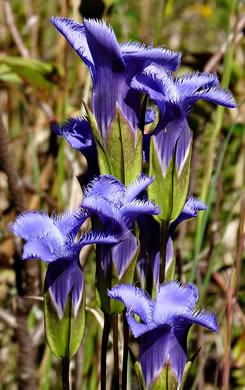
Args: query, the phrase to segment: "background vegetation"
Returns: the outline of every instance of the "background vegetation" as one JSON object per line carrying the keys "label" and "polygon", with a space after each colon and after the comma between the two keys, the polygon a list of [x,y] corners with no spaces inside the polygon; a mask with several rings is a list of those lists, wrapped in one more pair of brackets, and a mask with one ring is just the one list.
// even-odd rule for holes
{"label": "background vegetation", "polygon": [[[176,233],[176,244],[178,277],[183,283],[194,280],[200,290],[200,305],[211,306],[216,311],[220,332],[214,335],[200,327],[194,327],[189,338],[189,358],[201,347],[185,389],[211,390],[216,389],[245,389],[245,289],[244,252],[243,248],[245,215],[245,107],[244,102],[245,80],[244,32],[245,28],[245,5],[243,1],[235,0],[70,0],[45,1],[41,0],[0,0],[0,240],[0,389],[7,390],[21,389],[40,390],[57,389],[61,387],[58,361],[52,357],[44,337],[41,290],[46,266],[36,261],[20,262],[21,244],[7,228],[17,213],[26,209],[41,209],[50,213],[77,206],[81,201],[82,193],[75,176],[82,176],[86,168],[84,158],[51,132],[51,123],[81,112],[81,100],[90,101],[91,81],[86,67],[48,20],[53,16],[66,16],[81,22],[83,17],[105,18],[113,27],[120,43],[126,40],[140,40],[147,44],[164,45],[169,49],[183,51],[180,74],[198,70],[219,73],[222,86],[231,89],[239,106],[233,110],[225,110],[205,101],[196,104],[189,120],[194,136],[190,192],[208,203],[209,209],[196,220],[184,222]],[[87,305],[87,328],[84,341],[72,363],[73,389],[92,390],[98,389],[102,315],[95,305],[94,280],[95,265],[92,247],[88,259],[83,265],[86,279]],[[138,389],[134,375],[130,370],[128,389]],[[137,341],[132,341],[131,347],[137,352]],[[109,355],[108,361],[111,366],[113,359]]]}

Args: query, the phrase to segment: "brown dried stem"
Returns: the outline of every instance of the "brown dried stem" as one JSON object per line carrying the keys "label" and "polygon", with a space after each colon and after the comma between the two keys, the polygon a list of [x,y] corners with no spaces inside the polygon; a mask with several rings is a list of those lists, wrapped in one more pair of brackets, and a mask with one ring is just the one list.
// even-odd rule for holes
{"label": "brown dried stem", "polygon": [[23,42],[15,24],[14,18],[11,7],[8,1],[4,0],[3,2],[3,6],[4,10],[6,23],[10,31],[14,41],[22,57],[27,58],[29,58],[29,53]]}

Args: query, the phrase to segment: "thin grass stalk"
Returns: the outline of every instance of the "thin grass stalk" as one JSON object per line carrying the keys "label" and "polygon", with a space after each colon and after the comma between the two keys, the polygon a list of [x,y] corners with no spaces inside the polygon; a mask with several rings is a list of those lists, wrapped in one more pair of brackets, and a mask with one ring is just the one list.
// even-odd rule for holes
{"label": "thin grass stalk", "polygon": [[161,29],[163,25],[164,13],[167,1],[168,0],[161,0],[159,3],[159,7],[158,5],[157,10],[156,27],[154,37],[154,43],[157,47],[159,41],[161,30]]}
{"label": "thin grass stalk", "polygon": [[223,360],[222,386],[222,390],[228,390],[229,388],[230,377],[231,359],[231,349],[232,333],[233,317],[234,299],[236,299],[236,296],[239,289],[241,264],[244,245],[245,233],[244,234],[245,218],[245,201],[243,200],[242,204],[242,208],[240,222],[238,240],[238,245],[236,261],[235,269],[233,270],[233,274],[230,282],[229,287],[226,292],[226,323],[225,344]]}
{"label": "thin grass stalk", "polygon": [[[207,200],[209,185],[210,187],[211,178],[213,170],[215,154],[217,142],[221,132],[224,113],[224,107],[218,105],[217,110],[217,114],[215,126],[213,132],[212,132],[207,154],[209,157],[206,161],[206,165],[204,171],[204,177],[202,183],[202,188],[201,192],[200,197],[204,202]],[[235,41],[236,35],[235,33],[233,39],[227,47],[224,60],[224,66],[221,84],[224,88],[228,88],[230,80],[232,68],[232,64],[234,55]],[[196,242],[196,246],[198,245],[199,237],[201,233],[204,215],[206,215],[201,213],[198,217],[197,224]],[[230,13],[230,17],[236,8],[238,1],[236,0],[232,2]],[[235,29],[236,32],[236,26]]]}
{"label": "thin grass stalk", "polygon": [[[58,205],[61,209],[63,205],[63,201],[62,188],[64,182],[65,176],[65,140],[62,136],[61,138],[59,146],[57,161],[58,167]],[[62,93],[63,98],[62,103],[61,113],[62,121],[65,121],[66,117],[67,106],[68,94],[68,59],[69,53],[68,44],[66,41],[64,51],[64,76],[63,81],[64,83]],[[67,0],[65,0],[63,4],[65,17],[66,16],[68,9],[68,5],[66,1]]]}
{"label": "thin grass stalk", "polygon": [[34,143],[33,134],[31,131],[29,134],[29,141],[31,148],[32,153],[33,171],[33,176],[34,180],[35,188],[39,197],[41,197],[40,177],[40,170],[39,166],[37,150]]}
{"label": "thin grass stalk", "polygon": [[212,257],[205,277],[202,283],[202,287],[200,292],[199,299],[197,307],[200,308],[202,305],[208,286],[213,272],[217,257],[222,247],[224,237],[227,227],[231,221],[233,216],[234,210],[237,204],[237,203],[240,199],[241,193],[239,193],[235,199],[233,205],[233,206],[230,211],[226,220],[223,231],[221,235],[220,240]]}
{"label": "thin grass stalk", "polygon": [[[200,227],[200,232],[196,235],[197,240],[196,241],[193,261],[192,266],[191,274],[188,281],[192,284],[195,278],[199,255],[202,245],[205,231],[209,215],[210,215],[212,207],[211,208],[212,203],[215,193],[216,185],[223,163],[226,152],[232,135],[234,131],[235,127],[236,120],[235,120],[228,133],[225,139],[219,158],[217,163],[217,167],[215,172],[213,182],[211,186],[207,201],[206,202],[208,208],[203,214],[203,215]],[[240,106],[241,107],[244,102],[244,100]]]}

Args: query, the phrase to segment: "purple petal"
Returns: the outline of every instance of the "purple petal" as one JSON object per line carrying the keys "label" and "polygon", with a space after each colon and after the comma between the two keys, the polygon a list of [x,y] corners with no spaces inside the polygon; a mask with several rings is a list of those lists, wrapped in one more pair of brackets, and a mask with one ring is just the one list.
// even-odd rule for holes
{"label": "purple petal", "polygon": [[190,324],[194,324],[195,323],[207,328],[212,331],[217,332],[219,331],[216,319],[216,314],[210,309],[203,309],[199,311],[197,311],[187,312],[179,315],[178,318],[176,322],[180,321],[186,321],[190,323]]}
{"label": "purple petal", "polygon": [[119,301],[123,303],[126,307],[128,311],[137,314],[145,324],[151,323],[152,313],[152,303],[149,297],[145,295],[143,289],[134,287],[132,285],[126,284],[124,285],[118,285],[107,291],[107,293],[110,297]]}
{"label": "purple petal", "polygon": [[128,324],[134,337],[137,338],[142,335],[148,331],[149,331],[149,326],[145,324],[141,323],[138,322],[130,312],[127,312],[126,315],[126,319],[127,317]]}
{"label": "purple petal", "polygon": [[144,214],[155,215],[159,214],[160,210],[158,206],[156,206],[154,202],[150,202],[138,200],[136,200],[132,202],[128,204],[127,204],[120,209],[120,215],[125,221],[129,221],[130,222],[134,220],[139,216]]}
{"label": "purple petal", "polygon": [[229,91],[224,88],[222,89],[221,90],[219,86],[217,87],[215,87],[217,86],[206,89],[204,89],[200,91],[194,92],[193,95],[186,97],[184,101],[185,106],[192,105],[197,101],[201,99],[204,99],[216,104],[226,107],[230,108],[234,108],[237,107],[232,95]]}
{"label": "purple petal", "polygon": [[87,218],[90,216],[88,212],[84,210],[78,209],[79,210],[75,210],[71,213],[67,212],[60,215],[57,215],[54,219],[55,224],[59,229],[62,233],[64,237],[71,235],[74,239],[78,232],[80,228]]}
{"label": "purple petal", "polygon": [[219,81],[216,73],[213,74],[207,73],[194,72],[187,75],[183,75],[177,79],[176,80],[176,87],[179,93],[180,98],[182,95],[183,97],[192,95],[195,92],[201,89],[205,89],[217,86],[219,85]]}
{"label": "purple petal", "polygon": [[176,282],[170,282],[160,286],[160,290],[157,292],[156,297],[154,304],[153,311],[153,321],[160,326],[166,324],[174,326],[175,317],[184,313],[191,313],[195,304],[196,304],[198,297],[198,293],[196,288],[194,285],[190,284],[183,286]]}
{"label": "purple petal", "polygon": [[[147,95],[153,100],[162,101],[165,95],[163,85],[161,81],[155,77],[153,76],[156,76],[149,71],[146,72],[137,74],[132,80],[130,86],[137,91]],[[166,82],[170,83],[169,82],[169,81],[166,74]]]}
{"label": "purple petal", "polygon": [[124,198],[125,194],[125,186],[118,180],[114,177],[110,175],[101,175],[97,178],[96,178],[91,182],[89,184],[87,188],[84,192],[84,195],[85,199],[91,196],[95,196],[100,195],[107,199],[108,200],[119,206],[122,205],[122,198]]}
{"label": "purple petal", "polygon": [[61,259],[49,264],[48,269],[46,274],[45,285],[45,292],[48,288],[60,320],[63,316],[65,306],[67,298],[72,288],[73,288],[72,295],[72,303],[75,317],[76,316],[82,299],[84,278],[82,270],[78,263],[74,261],[73,262]]}
{"label": "purple petal", "polygon": [[83,234],[75,245],[80,250],[83,246],[93,244],[111,244],[109,245],[115,244],[118,242],[118,238],[113,233],[107,232],[102,232],[91,231],[83,233]]}
{"label": "purple petal", "polygon": [[83,117],[77,117],[73,118],[69,118],[63,123],[59,126],[55,121],[52,125],[52,128],[55,133],[64,137],[74,150],[75,149],[81,151],[86,148],[91,147],[94,143],[90,125],[87,119]]}
{"label": "purple petal", "polygon": [[113,30],[104,23],[101,23],[90,20],[85,20],[84,25],[87,41],[96,69],[96,75],[92,99],[92,103],[93,111],[102,135],[102,139],[105,140],[108,128],[116,112],[116,103],[121,92],[122,87],[125,81],[125,64],[122,57],[121,51]]}
{"label": "purple petal", "polygon": [[145,125],[149,124],[155,121],[156,119],[156,110],[152,108],[148,108],[146,109],[145,120]]}
{"label": "purple petal", "polygon": [[97,258],[100,263],[101,269],[105,277],[108,275],[111,269],[111,246],[107,245],[97,245],[96,248],[96,254]]}
{"label": "purple petal", "polygon": [[89,210],[91,214],[95,214],[99,216],[105,228],[111,226],[112,231],[118,234],[126,228],[125,223],[120,217],[117,211],[111,202],[104,198],[103,196],[95,195],[96,196],[91,196],[84,198],[81,206]]}
{"label": "purple petal", "polygon": [[123,56],[123,58],[128,65],[135,67],[141,65],[141,69],[138,70],[141,71],[150,64],[153,63],[162,66],[171,71],[175,71],[178,67],[180,63],[180,59],[181,55],[180,53],[171,52],[170,50],[166,50],[160,47],[154,48],[151,46],[145,47],[144,45],[136,43],[125,43],[121,45],[121,49]]}
{"label": "purple petal", "polygon": [[[179,175],[180,175],[187,158],[191,141],[191,136],[189,127],[186,119],[172,121],[166,125],[166,130],[161,130],[155,135],[153,135],[154,138],[154,142],[162,169],[164,175],[166,175],[167,169],[170,161],[173,156],[176,147],[176,160],[178,167],[178,171]],[[177,147],[175,146],[177,142]]]}
{"label": "purple petal", "polygon": [[169,236],[168,238],[166,250],[166,256],[165,273],[166,273],[170,264],[171,261],[174,255],[173,245],[173,241],[171,237]]}
{"label": "purple petal", "polygon": [[126,191],[125,198],[125,203],[129,203],[136,199],[138,195],[148,187],[154,180],[155,179],[151,177],[151,178],[143,174],[139,175],[134,182],[130,183]]}
{"label": "purple petal", "polygon": [[53,219],[43,212],[35,211],[26,211],[21,214],[17,217],[15,221],[10,227],[10,228],[16,236],[20,237],[26,240],[33,238],[42,237],[46,236],[48,234],[53,239],[54,239],[61,244],[63,243],[63,237],[60,231],[53,221]]}
{"label": "purple petal", "polygon": [[50,19],[52,23],[57,29],[67,40],[71,46],[82,59],[89,69],[92,78],[94,83],[95,75],[95,68],[92,56],[91,55],[90,50],[88,46],[86,37],[85,32],[84,25],[78,23],[70,19],[57,17],[55,18],[53,17]]}
{"label": "purple petal", "polygon": [[180,223],[185,220],[193,218],[198,216],[198,211],[206,210],[208,208],[207,207],[202,201],[197,198],[193,196],[191,196],[186,202],[182,211],[178,218],[171,224],[170,229],[170,234],[173,234],[174,231],[179,224]]}
{"label": "purple petal", "polygon": [[23,250],[22,258],[23,260],[34,259],[40,259],[45,262],[48,263],[52,262],[56,260],[57,260],[57,255],[53,254],[53,249],[57,247],[56,246],[57,242],[53,241],[53,245],[52,247],[52,242],[49,237],[44,237],[42,238],[35,238],[31,239],[24,245]]}
{"label": "purple petal", "polygon": [[[176,159],[178,170],[178,175],[180,176],[186,162],[188,156],[192,138],[191,136],[190,129],[188,123],[186,119],[183,120],[179,122],[179,136],[176,151]],[[167,127],[169,132],[171,132],[171,126],[170,126],[172,122],[170,122],[170,123]]]}
{"label": "purple petal", "polygon": [[94,142],[91,130],[90,125],[87,119],[83,117],[77,117],[75,118],[70,118],[65,122],[60,125],[54,122],[52,126],[53,131],[58,135],[64,137],[73,149],[79,150],[85,157],[87,161],[88,167],[88,179],[91,180],[95,176],[99,174],[97,154],[95,142]]}
{"label": "purple petal", "polygon": [[117,270],[117,271],[119,278],[122,277],[132,260],[136,254],[138,249],[138,245],[136,237],[130,232],[128,232],[122,241],[116,245],[115,244],[111,250],[111,258]]}
{"label": "purple petal", "polygon": [[168,359],[170,360],[170,364],[172,369],[176,375],[179,384],[180,384],[187,359],[186,356],[186,343],[187,335],[185,331],[177,335],[171,331],[170,327],[167,326],[155,329],[143,335],[141,343],[139,358],[147,390],[150,389],[154,381],[158,378]]}

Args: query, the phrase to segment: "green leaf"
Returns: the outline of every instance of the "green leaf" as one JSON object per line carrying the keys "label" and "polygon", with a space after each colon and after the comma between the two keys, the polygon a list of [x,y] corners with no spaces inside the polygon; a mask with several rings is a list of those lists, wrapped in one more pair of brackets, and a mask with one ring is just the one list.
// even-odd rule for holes
{"label": "green leaf", "polygon": [[178,390],[183,390],[186,379],[190,370],[192,365],[192,361],[188,361],[186,364],[183,375],[182,380],[180,385],[180,389]]}
{"label": "green leaf", "polygon": [[167,361],[167,362],[160,374],[159,377],[158,377],[150,388],[150,390],[177,390],[178,388],[178,381],[175,374],[171,369],[171,367],[169,361]]}
{"label": "green leaf", "polygon": [[57,312],[49,292],[49,290],[47,290],[44,295],[44,303],[45,325],[46,335],[48,343],[52,353],[59,359],[70,359],[77,351],[82,341],[84,333],[85,323],[85,294],[84,294],[76,316],[74,315],[72,303],[72,289],[70,292],[67,299],[62,319],[60,319]]}
{"label": "green leaf", "polygon": [[183,168],[182,169],[180,176],[179,175],[175,157],[176,152],[173,155],[169,163],[165,177],[160,163],[157,153],[154,137],[151,138],[150,151],[149,174],[151,176],[155,176],[155,180],[148,188],[148,196],[150,200],[153,199],[160,208],[162,212],[158,215],[153,217],[160,222],[172,222],[178,217],[184,206],[187,195],[189,183],[190,169],[191,147],[189,147],[189,151]]}
{"label": "green leaf", "polygon": [[29,84],[34,87],[43,89],[47,89],[56,82],[57,74],[60,70],[56,68],[53,64],[45,63],[45,62],[32,59],[19,57],[9,56],[0,56],[0,64],[4,64],[8,66],[11,71],[15,73],[23,80]]}
{"label": "green leaf", "polygon": [[174,221],[179,215],[183,209],[184,205],[186,201],[188,191],[190,175],[190,166],[192,149],[190,143],[190,145],[187,157],[185,163],[181,172],[180,176],[179,176],[177,164],[175,164],[174,179],[174,183],[173,187],[174,191],[173,196],[173,208],[171,216],[171,220],[170,222]]}
{"label": "green leaf", "polygon": [[135,371],[138,381],[140,388],[140,390],[146,390],[146,389],[143,376],[142,370],[140,365],[138,361],[137,360],[134,364],[134,367]]}

